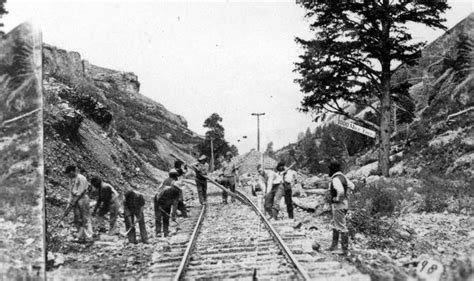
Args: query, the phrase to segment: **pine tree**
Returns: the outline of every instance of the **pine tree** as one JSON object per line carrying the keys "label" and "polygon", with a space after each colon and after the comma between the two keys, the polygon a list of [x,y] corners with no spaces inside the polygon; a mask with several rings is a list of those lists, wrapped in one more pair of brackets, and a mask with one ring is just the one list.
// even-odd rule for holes
{"label": "pine tree", "polygon": [[[384,176],[389,176],[389,166],[391,109],[394,91],[390,81],[396,65],[402,63],[411,65],[415,63],[425,42],[413,43],[411,34],[407,30],[406,24],[410,22],[422,24],[429,27],[445,29],[441,15],[449,7],[445,1],[371,0],[359,1],[301,1],[301,5],[307,10],[306,17],[313,21],[310,25],[317,38],[310,40],[295,38],[305,51],[294,69],[302,76],[296,80],[305,96],[302,101],[302,112],[326,113],[330,112],[342,115],[375,129],[380,140],[379,155],[379,169]],[[346,111],[343,102],[355,103],[371,107],[377,114],[377,123],[367,121],[353,116]],[[376,108],[372,106],[374,98],[379,100],[380,106]]]}

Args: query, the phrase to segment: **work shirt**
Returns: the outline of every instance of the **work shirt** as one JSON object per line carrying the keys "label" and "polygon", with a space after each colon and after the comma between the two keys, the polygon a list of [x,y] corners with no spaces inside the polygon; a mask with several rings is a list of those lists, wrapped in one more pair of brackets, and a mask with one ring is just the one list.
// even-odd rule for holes
{"label": "work shirt", "polygon": [[145,204],[145,200],[144,196],[140,193],[136,191],[132,190],[130,190],[124,195],[125,199],[123,203],[124,207],[124,211],[127,213],[131,213],[137,215],[135,216],[141,215],[142,212]]}
{"label": "work shirt", "polygon": [[[330,188],[332,187],[336,192],[336,197],[340,198],[339,202],[332,202],[332,205],[334,209],[348,209],[348,202],[347,198],[346,193],[349,190],[353,190],[355,189],[355,185],[346,177],[341,173],[343,172],[336,172],[336,173],[332,175],[331,183],[330,184]],[[345,192],[343,184],[339,178],[341,176],[345,178],[347,185],[347,191]]]}
{"label": "work shirt", "polygon": [[196,174],[196,180],[200,181],[201,182],[205,182],[207,179],[203,176],[207,175],[208,169],[209,171],[209,165],[206,163],[202,163],[198,162],[192,165],[195,167],[197,171]]}
{"label": "work shirt", "polygon": [[109,184],[108,183],[102,182],[100,187],[99,192],[97,203],[95,209],[95,210],[100,209],[100,212],[105,213],[108,211],[111,203],[118,199],[119,195],[117,191]]}
{"label": "work shirt", "polygon": [[235,172],[236,168],[235,164],[231,161],[226,161],[226,160],[222,162],[222,173],[224,177],[231,177],[235,176]]}
{"label": "work shirt", "polygon": [[292,170],[288,170],[287,172],[283,174],[283,181],[286,183],[290,183],[288,184],[294,185],[296,182],[296,172]]}
{"label": "work shirt", "polygon": [[81,174],[77,174],[77,176],[72,180],[72,184],[70,190],[69,198],[69,202],[72,202],[73,198],[79,196],[85,192],[88,188],[89,184],[86,178],[86,177]]}
{"label": "work shirt", "polygon": [[173,205],[177,205],[177,203],[179,200],[180,195],[181,191],[175,181],[170,178],[169,178],[165,180],[165,181],[162,188],[156,197],[156,202],[160,207],[165,208],[169,207]]}
{"label": "work shirt", "polygon": [[273,185],[281,184],[283,183],[283,179],[281,175],[271,170],[264,170],[264,180],[265,178],[267,188],[270,189],[274,186]]}

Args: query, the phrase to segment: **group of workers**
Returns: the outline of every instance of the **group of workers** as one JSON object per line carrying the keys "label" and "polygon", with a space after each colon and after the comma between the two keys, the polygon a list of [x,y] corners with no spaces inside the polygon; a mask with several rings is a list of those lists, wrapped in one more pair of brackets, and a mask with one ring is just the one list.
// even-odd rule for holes
{"label": "group of workers", "polygon": [[[169,220],[175,219],[178,209],[183,217],[187,217],[187,211],[183,199],[182,184],[179,179],[187,172],[187,167],[183,162],[178,160],[168,174],[168,178],[164,180],[154,197],[155,233],[157,237],[161,237],[162,229],[164,238],[169,235]],[[295,172],[286,166],[284,162],[279,162],[274,170],[270,169],[264,169],[261,165],[257,165],[257,172],[264,180],[265,184],[264,209],[270,220],[279,220],[280,202],[284,197],[289,220],[294,218],[292,195],[292,187],[296,181]],[[343,254],[348,254],[348,230],[346,224],[346,217],[348,209],[348,193],[354,189],[354,184],[341,173],[341,165],[337,162],[331,162],[328,168],[331,179],[329,186],[333,222],[332,229],[332,244],[327,250],[332,251],[337,249],[340,237]],[[78,238],[83,240],[92,237],[92,228],[89,212],[88,181],[75,166],[68,166],[65,171],[66,175],[72,179],[69,202],[74,211],[74,224],[76,225]],[[105,232],[105,215],[109,212],[109,235],[117,234],[116,222],[119,215],[120,201],[119,193],[109,184],[105,182],[98,176],[92,176],[91,185],[98,192],[98,199],[92,215],[98,216],[98,232]],[[135,224],[138,223],[142,243],[147,243],[148,239],[144,217],[145,197],[136,190],[129,190],[124,195],[123,205],[126,230],[126,234],[130,243],[137,243],[136,239]],[[207,157],[203,155],[191,167],[195,172],[195,180],[199,201],[202,205],[207,204],[207,186],[209,166],[206,161]],[[237,180],[237,167],[232,160],[233,154],[229,152],[225,155],[217,181],[230,192],[235,192]],[[222,204],[227,204],[228,195],[226,191],[222,191]],[[230,202],[235,202],[232,196]]]}

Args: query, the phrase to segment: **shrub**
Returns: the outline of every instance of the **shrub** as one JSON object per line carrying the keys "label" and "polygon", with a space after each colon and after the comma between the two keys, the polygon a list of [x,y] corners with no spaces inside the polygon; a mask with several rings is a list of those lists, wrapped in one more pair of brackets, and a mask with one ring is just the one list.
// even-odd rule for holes
{"label": "shrub", "polygon": [[361,233],[383,237],[389,237],[391,228],[391,224],[387,222],[387,219],[382,219],[382,217],[389,218],[397,214],[399,209],[403,191],[400,184],[387,181],[380,181],[375,184],[366,185],[360,188],[354,195],[350,197],[350,211],[348,217],[348,225],[351,237],[354,237],[355,233]]}
{"label": "shrub", "polygon": [[428,212],[442,212],[446,210],[450,204],[454,204],[454,200],[462,204],[464,198],[474,197],[474,191],[469,183],[461,181],[445,180],[435,176],[431,173],[421,174],[422,178],[422,185],[418,192],[425,197],[424,204],[422,210]]}
{"label": "shrub", "polygon": [[60,92],[59,95],[62,98],[69,101],[72,105],[83,112],[98,124],[103,127],[107,129],[111,122],[112,122],[113,116],[109,109],[105,105],[99,101],[98,95],[91,91],[96,90],[92,87],[88,87],[84,86],[76,88],[72,91],[66,89]]}
{"label": "shrub", "polygon": [[80,141],[79,129],[81,125],[83,120],[83,116],[75,111],[68,113],[59,115],[52,121],[47,123],[51,123],[51,127],[55,129],[58,134],[68,138],[72,141]]}

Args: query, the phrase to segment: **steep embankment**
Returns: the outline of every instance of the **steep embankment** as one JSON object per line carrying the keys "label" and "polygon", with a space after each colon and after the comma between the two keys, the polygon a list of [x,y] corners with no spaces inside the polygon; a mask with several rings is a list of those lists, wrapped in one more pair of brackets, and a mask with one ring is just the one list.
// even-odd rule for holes
{"label": "steep embankment", "polygon": [[183,117],[170,112],[162,105],[146,97],[139,93],[140,84],[135,74],[107,69],[93,65],[82,59],[78,53],[65,51],[49,45],[43,45],[44,128],[44,146],[47,222],[51,224],[56,222],[62,212],[60,208],[65,206],[69,182],[63,175],[64,167],[70,164],[76,164],[89,179],[93,174],[97,174],[118,189],[121,194],[127,189],[133,188],[152,195],[152,190],[166,175],[165,171],[171,168],[173,160],[169,154],[173,153],[187,160],[193,159],[188,153],[192,153],[195,146],[202,138],[188,129],[186,121]]}

